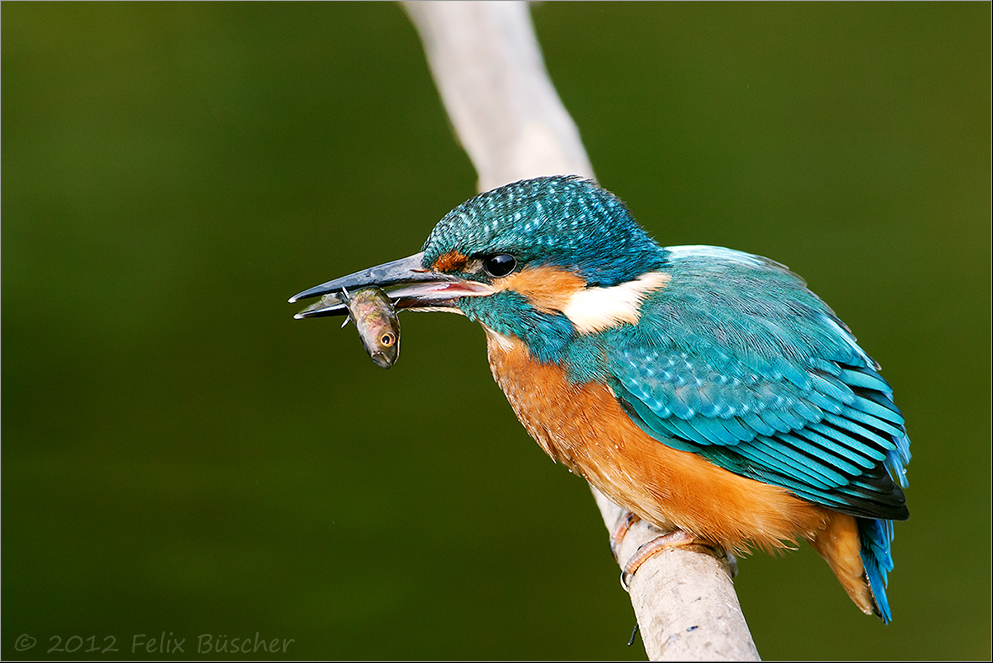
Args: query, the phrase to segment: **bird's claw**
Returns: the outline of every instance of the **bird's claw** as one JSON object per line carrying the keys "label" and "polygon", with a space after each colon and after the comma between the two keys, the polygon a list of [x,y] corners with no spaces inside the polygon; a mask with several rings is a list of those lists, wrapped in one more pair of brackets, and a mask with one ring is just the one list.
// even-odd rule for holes
{"label": "bird's claw", "polygon": [[640,546],[635,553],[624,566],[620,580],[625,591],[630,591],[630,581],[637,570],[650,558],[662,551],[676,547],[682,547],[692,545],[702,546],[715,556],[723,559],[728,556],[722,547],[712,542],[700,538],[685,531],[678,529],[662,535]]}
{"label": "bird's claw", "polygon": [[619,561],[620,546],[625,536],[632,526],[641,519],[629,510],[625,509],[619,517],[609,535],[610,550],[615,561]]}

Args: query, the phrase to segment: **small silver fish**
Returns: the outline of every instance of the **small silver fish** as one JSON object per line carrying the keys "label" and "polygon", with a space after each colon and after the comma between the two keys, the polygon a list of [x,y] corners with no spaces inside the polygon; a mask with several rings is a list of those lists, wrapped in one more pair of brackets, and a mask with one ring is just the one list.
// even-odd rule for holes
{"label": "small silver fish", "polygon": [[400,335],[400,325],[392,302],[387,294],[380,288],[371,287],[361,289],[351,293],[344,291],[344,299],[348,309],[349,319],[354,322],[364,347],[371,358],[378,366],[388,369],[395,363],[399,355]]}

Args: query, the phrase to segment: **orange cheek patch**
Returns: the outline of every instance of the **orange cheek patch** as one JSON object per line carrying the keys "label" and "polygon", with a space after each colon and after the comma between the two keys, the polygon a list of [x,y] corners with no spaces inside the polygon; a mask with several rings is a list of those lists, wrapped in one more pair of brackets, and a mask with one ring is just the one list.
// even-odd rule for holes
{"label": "orange cheek patch", "polygon": [[455,251],[451,251],[440,256],[433,264],[433,268],[437,271],[443,272],[460,271],[465,267],[468,262],[468,258],[464,255]]}
{"label": "orange cheek patch", "polygon": [[584,281],[577,275],[559,268],[544,266],[528,268],[499,280],[493,284],[496,289],[516,292],[526,297],[535,308],[544,313],[560,312],[564,309],[572,295],[585,287]]}

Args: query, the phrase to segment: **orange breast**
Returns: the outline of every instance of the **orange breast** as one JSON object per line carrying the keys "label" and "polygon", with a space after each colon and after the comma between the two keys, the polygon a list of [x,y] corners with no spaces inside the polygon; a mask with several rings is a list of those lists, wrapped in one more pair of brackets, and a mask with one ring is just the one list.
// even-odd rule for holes
{"label": "orange breast", "polygon": [[514,411],[530,434],[552,458],[563,463],[621,506],[663,529],[675,526],[742,553],[752,545],[768,550],[787,547],[791,541],[813,538],[834,516],[833,512],[797,498],[784,489],[735,475],[692,453],[675,450],[648,436],[629,418],[606,385],[594,383],[571,385],[560,367],[533,362],[525,346],[517,339],[501,336],[487,329],[489,363],[496,381],[504,391]]}

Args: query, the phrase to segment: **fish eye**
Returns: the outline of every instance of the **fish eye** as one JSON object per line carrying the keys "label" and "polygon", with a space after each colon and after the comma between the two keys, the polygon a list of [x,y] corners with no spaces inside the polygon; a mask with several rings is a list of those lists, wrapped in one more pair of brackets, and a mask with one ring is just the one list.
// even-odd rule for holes
{"label": "fish eye", "polygon": [[387,347],[391,347],[395,342],[395,336],[391,333],[384,333],[380,338],[381,344]]}
{"label": "fish eye", "polygon": [[517,265],[516,258],[509,254],[501,253],[486,257],[483,261],[483,267],[487,274],[493,277],[497,278],[505,276],[513,272]]}

